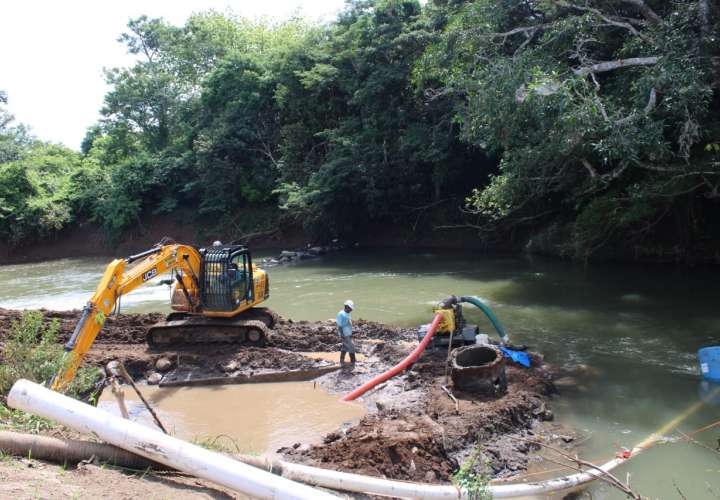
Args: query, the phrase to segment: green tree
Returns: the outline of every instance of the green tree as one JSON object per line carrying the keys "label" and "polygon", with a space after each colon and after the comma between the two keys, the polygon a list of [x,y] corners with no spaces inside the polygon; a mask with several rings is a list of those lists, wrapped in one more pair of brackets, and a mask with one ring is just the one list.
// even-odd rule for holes
{"label": "green tree", "polygon": [[[457,143],[457,134],[448,120],[447,103],[441,100],[428,101],[411,82],[414,64],[433,37],[431,24],[424,18],[420,4],[415,1],[352,1],[304,63],[313,63],[308,69],[296,72],[301,86],[286,86],[285,102],[294,101],[312,111],[309,115],[298,114],[298,122],[287,122],[283,124],[281,148],[284,154],[280,189],[286,209],[303,213],[309,223],[327,236],[349,237],[363,232],[370,221],[400,221],[409,209],[457,192],[453,181],[464,174],[464,148]],[[310,150],[311,154],[302,162],[303,152]]]}
{"label": "green tree", "polygon": [[464,96],[456,108],[465,140],[501,157],[498,172],[486,186],[479,187],[468,200],[471,210],[506,227],[515,223],[534,225],[560,218],[574,223],[574,252],[584,257],[611,241],[641,243],[659,238],[659,227],[697,239],[704,229],[696,214],[710,211],[720,183],[720,171],[709,162],[702,145],[718,131],[717,114],[712,113],[716,73],[712,65],[719,49],[712,16],[700,7],[707,2],[688,1],[666,2],[607,0],[580,2],[557,0],[480,0],[472,2],[454,2],[442,8],[446,18],[443,38],[428,50],[420,66],[444,82],[447,90]]}
{"label": "green tree", "polygon": [[69,180],[71,175],[79,166],[79,154],[61,146],[34,141],[31,145],[25,148],[20,159],[0,165],[0,233],[13,245],[27,239],[46,237],[67,226],[75,217],[73,206],[74,201]]}
{"label": "green tree", "polygon": [[13,125],[14,116],[5,109],[8,99],[6,92],[0,90],[0,164],[19,159],[23,150],[30,142],[30,137],[27,128],[22,125]]}

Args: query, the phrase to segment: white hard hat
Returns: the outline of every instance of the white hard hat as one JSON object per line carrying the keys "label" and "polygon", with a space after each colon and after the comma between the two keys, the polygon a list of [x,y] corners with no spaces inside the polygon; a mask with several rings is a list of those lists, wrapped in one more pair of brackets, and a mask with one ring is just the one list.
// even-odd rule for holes
{"label": "white hard hat", "polygon": [[212,245],[213,247],[217,247],[222,246],[222,242],[219,240],[215,240]]}
{"label": "white hard hat", "polygon": [[350,307],[348,308],[354,309],[354,302],[351,300],[346,300],[344,303],[344,305]]}

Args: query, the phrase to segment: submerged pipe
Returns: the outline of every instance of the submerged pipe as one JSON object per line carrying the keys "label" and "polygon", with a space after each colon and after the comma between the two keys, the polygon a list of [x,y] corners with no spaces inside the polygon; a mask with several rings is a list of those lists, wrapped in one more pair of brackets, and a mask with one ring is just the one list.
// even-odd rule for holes
{"label": "submerged pipe", "polygon": [[162,433],[137,423],[125,420],[29,381],[21,379],[14,384],[8,396],[8,405],[13,408],[50,419],[83,433],[92,435],[104,441],[146,458],[256,498],[335,499],[335,496],[252,467],[222,455]]}
{"label": "submerged pipe", "polygon": [[437,312],[429,329],[420,344],[404,359],[399,363],[387,371],[377,376],[343,397],[342,401],[351,401],[361,396],[372,388],[389,379],[406,369],[410,365],[416,361],[426,348],[443,319],[443,315]]}

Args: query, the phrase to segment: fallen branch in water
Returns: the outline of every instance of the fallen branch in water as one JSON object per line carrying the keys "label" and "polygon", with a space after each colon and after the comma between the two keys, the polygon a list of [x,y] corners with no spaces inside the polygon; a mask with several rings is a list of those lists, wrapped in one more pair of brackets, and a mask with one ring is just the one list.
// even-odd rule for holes
{"label": "fallen branch in water", "polygon": [[121,377],[131,386],[141,401],[145,406],[153,418],[155,422],[164,434],[169,434],[169,433],[161,421],[159,417],[147,400],[145,398],[126,370],[123,364],[118,361],[111,361],[107,366],[109,372],[114,375]]}
{"label": "fallen branch in water", "polygon": [[[575,466],[562,462],[543,456],[543,460],[545,460],[553,464],[559,465],[563,468],[582,473],[586,473],[588,471],[580,466]],[[613,487],[618,488],[618,485],[615,481],[619,481],[620,480],[613,476],[614,480],[603,475],[596,476],[597,479],[606,483]],[[619,489],[625,493],[632,498],[639,500],[642,497],[635,497],[631,494],[625,492],[625,485],[620,482],[623,487]]]}
{"label": "fallen branch in water", "polygon": [[688,500],[687,498],[682,492],[676,483],[674,479],[673,480],[673,484],[676,490],[680,496],[683,500]]}
{"label": "fallen branch in water", "polygon": [[720,427],[720,421],[716,421],[692,432],[688,435],[693,436],[716,427]]}
{"label": "fallen branch in water", "polygon": [[642,497],[631,489],[628,485],[619,480],[616,476],[596,465],[588,461],[579,458],[577,455],[573,456],[563,450],[537,440],[530,439],[514,436],[513,438],[540,446],[552,450],[570,462],[574,462],[578,466],[574,466],[555,461],[546,457],[544,458],[553,463],[567,467],[572,470],[583,472],[588,472],[581,467],[591,468],[601,474],[597,477],[602,480],[615,487],[627,495],[627,496],[636,500],[641,500]]}
{"label": "fallen branch in water", "polygon": [[698,441],[692,437],[692,436],[681,431],[677,431],[683,438],[689,442],[701,447],[712,452],[716,454],[720,457],[720,452],[718,449],[714,449],[707,445]]}

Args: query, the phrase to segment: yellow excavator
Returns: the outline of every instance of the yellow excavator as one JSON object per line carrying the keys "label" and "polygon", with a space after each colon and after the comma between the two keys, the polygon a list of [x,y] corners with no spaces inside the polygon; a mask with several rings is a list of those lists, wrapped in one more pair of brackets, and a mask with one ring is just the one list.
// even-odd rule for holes
{"label": "yellow excavator", "polygon": [[267,273],[253,264],[249,250],[244,246],[215,243],[211,247],[201,248],[176,243],[167,237],[151,249],[122,259],[113,260],[107,267],[94,294],[83,309],[81,317],[65,347],[65,362],[52,381],[53,390],[62,390],[74,377],[77,369],[105,322],[106,317],[118,306],[121,297],[154,278],[170,272],[172,286],[171,305],[173,311],[165,321],[153,325],[147,333],[147,343],[152,348],[171,348],[190,344],[229,343],[264,346],[278,316],[270,310],[256,306],[269,297],[269,280]]}

